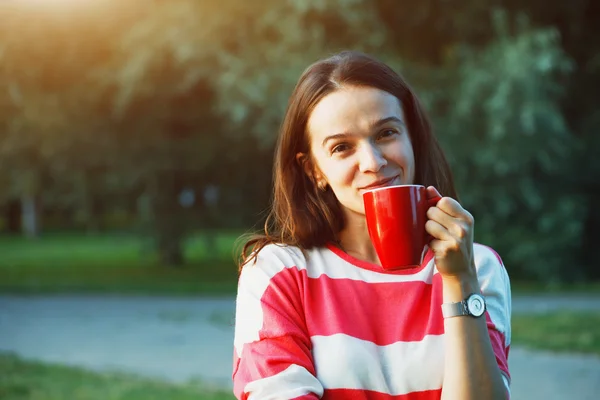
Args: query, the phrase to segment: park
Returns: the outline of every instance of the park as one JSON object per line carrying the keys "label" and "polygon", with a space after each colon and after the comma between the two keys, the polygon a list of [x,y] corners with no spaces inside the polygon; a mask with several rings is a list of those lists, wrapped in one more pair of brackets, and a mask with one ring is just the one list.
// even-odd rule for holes
{"label": "park", "polygon": [[273,152],[288,98],[300,74],[312,61],[349,48],[374,54],[400,72],[415,88],[451,165],[460,202],[475,216],[475,241],[492,247],[500,254],[512,283],[513,306],[510,363],[513,380],[513,399],[593,399],[600,388],[600,269],[597,254],[600,189],[598,85],[600,77],[600,32],[592,17],[599,6],[582,0],[563,2],[469,0],[458,5],[439,0],[400,3],[386,0],[261,0],[252,4],[238,0],[119,0],[25,0],[0,3],[0,398],[9,400],[100,399],[232,399],[231,372],[235,299],[244,237],[263,228],[272,194]]}

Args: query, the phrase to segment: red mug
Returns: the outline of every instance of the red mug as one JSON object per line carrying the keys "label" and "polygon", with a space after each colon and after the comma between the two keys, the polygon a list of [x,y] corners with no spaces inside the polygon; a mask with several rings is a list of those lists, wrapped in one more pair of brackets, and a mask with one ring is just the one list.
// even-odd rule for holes
{"label": "red mug", "polygon": [[398,185],[374,189],[366,192],[363,195],[368,232],[382,266],[386,270],[406,269],[420,266],[424,255],[424,251],[431,238],[425,231],[426,215],[428,208],[436,205],[441,197],[427,198],[426,188],[421,185]]}

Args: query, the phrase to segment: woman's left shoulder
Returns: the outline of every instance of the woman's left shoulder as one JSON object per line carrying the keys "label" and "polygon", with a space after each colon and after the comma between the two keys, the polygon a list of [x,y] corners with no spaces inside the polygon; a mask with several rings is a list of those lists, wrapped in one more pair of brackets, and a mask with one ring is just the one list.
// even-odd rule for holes
{"label": "woman's left shoulder", "polygon": [[478,243],[473,244],[474,255],[474,259],[476,267],[478,267],[481,265],[494,265],[503,269],[505,268],[503,261],[500,255],[491,247]]}
{"label": "woman's left shoulder", "polygon": [[496,286],[505,290],[510,287],[509,277],[503,261],[500,255],[491,247],[478,243],[474,243],[474,260],[478,279],[482,287]]}

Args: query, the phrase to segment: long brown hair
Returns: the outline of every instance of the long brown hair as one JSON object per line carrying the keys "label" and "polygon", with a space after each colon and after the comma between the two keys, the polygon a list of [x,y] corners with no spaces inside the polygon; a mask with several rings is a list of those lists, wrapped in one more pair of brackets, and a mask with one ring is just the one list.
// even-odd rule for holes
{"label": "long brown hair", "polygon": [[431,129],[431,125],[417,97],[402,77],[385,64],[368,55],[354,51],[345,51],[328,58],[318,61],[307,68],[301,76],[290,98],[287,110],[281,127],[276,146],[273,174],[273,194],[271,207],[262,233],[253,235],[246,240],[240,259],[240,267],[255,256],[266,245],[271,243],[298,246],[302,251],[336,241],[345,224],[344,216],[340,205],[331,189],[320,190],[312,177],[308,175],[300,162],[295,158],[298,153],[307,154],[311,163],[307,120],[318,102],[328,94],[345,86],[368,86],[388,92],[398,98],[403,108],[415,158],[415,184],[435,186],[442,195],[457,198],[451,171],[445,156]]}

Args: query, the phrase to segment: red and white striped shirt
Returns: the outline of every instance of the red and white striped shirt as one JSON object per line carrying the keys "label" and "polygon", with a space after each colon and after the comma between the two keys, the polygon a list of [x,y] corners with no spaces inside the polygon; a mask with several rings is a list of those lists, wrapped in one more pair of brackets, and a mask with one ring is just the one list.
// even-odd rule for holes
{"label": "red and white striped shirt", "polygon": [[[411,270],[385,271],[379,266],[355,259],[334,246],[313,249],[306,252],[306,258],[297,247],[269,245],[260,251],[256,264],[250,263],[243,268],[239,281],[236,308],[233,379],[235,396],[240,399],[372,399],[417,400],[440,399],[444,375],[444,324],[441,311],[442,297],[442,282],[433,260],[431,250],[427,252],[420,268]],[[500,258],[492,249],[475,243],[475,261],[479,282],[487,303],[486,319],[492,346],[508,392],[510,380],[507,361],[510,344],[510,325],[511,303],[509,278]]]}

